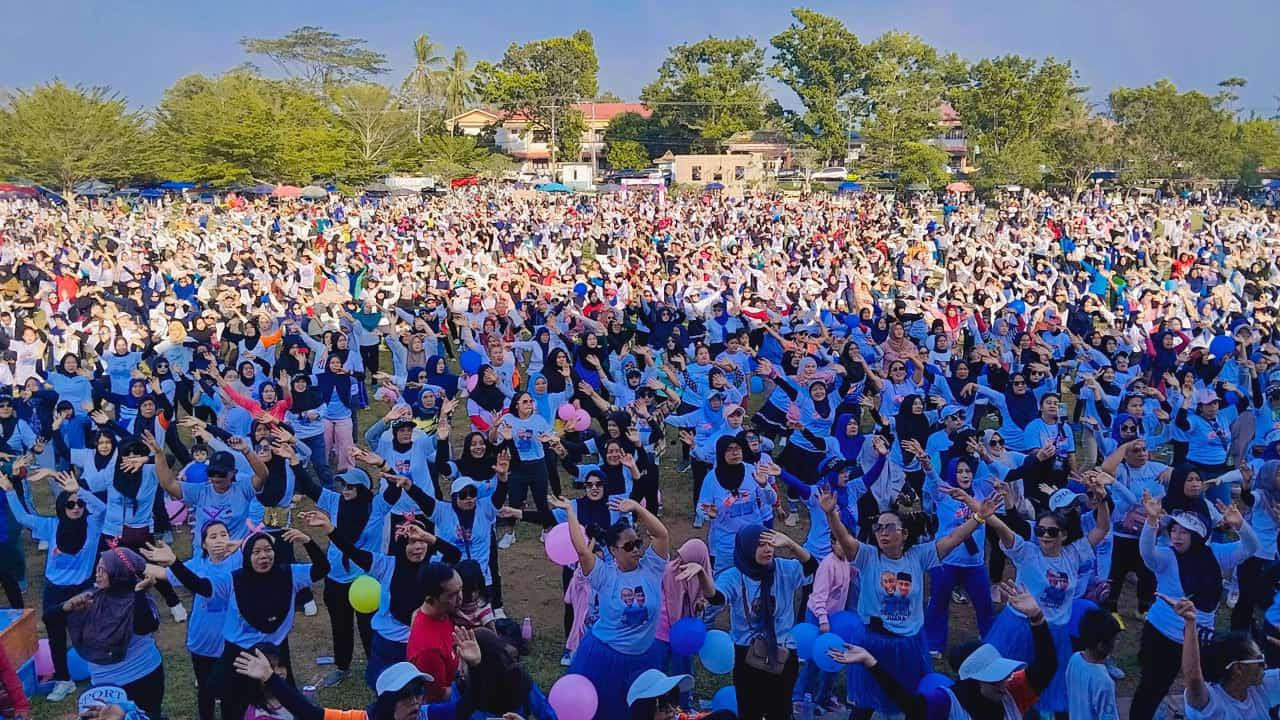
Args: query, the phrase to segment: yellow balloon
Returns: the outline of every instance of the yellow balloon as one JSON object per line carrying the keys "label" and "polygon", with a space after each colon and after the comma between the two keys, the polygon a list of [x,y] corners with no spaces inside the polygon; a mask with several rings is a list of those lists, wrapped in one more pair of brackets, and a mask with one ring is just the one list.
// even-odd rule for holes
{"label": "yellow balloon", "polygon": [[349,589],[349,601],[352,608],[358,612],[366,614],[373,613],[380,608],[381,587],[378,581],[369,575],[362,575],[354,580]]}

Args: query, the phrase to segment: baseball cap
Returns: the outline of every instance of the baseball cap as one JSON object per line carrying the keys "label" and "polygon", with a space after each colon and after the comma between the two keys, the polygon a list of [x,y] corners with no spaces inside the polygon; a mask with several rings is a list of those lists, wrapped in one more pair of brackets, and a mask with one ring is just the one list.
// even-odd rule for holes
{"label": "baseball cap", "polygon": [[1006,679],[1013,673],[1025,667],[1025,663],[1002,657],[998,650],[990,644],[983,644],[973,651],[960,666],[958,673],[962,680],[974,679],[983,682],[997,683]]}
{"label": "baseball cap", "polygon": [[217,451],[210,457],[206,474],[211,475],[229,475],[234,473],[236,469],[236,465],[233,457],[230,452],[224,451]]}
{"label": "baseball cap", "polygon": [[964,412],[965,408],[959,405],[946,405],[942,410],[940,416],[945,419]]}
{"label": "baseball cap", "polygon": [[1069,507],[1079,499],[1086,497],[1068,488],[1060,488],[1051,495],[1048,502],[1049,508],[1054,511],[1063,509]]}
{"label": "baseball cap", "polygon": [[80,695],[77,702],[77,716],[92,708],[121,703],[128,701],[127,693],[121,687],[106,685],[91,688]]}
{"label": "baseball cap", "polygon": [[480,483],[466,476],[456,478],[451,485],[451,494],[457,494],[469,487],[479,488]]}
{"label": "baseball cap", "polygon": [[434,682],[434,678],[430,675],[419,671],[414,665],[408,662],[397,662],[380,673],[376,681],[375,688],[376,694],[380,696],[387,693],[395,693],[403,690],[411,683],[417,680],[421,680],[425,682]]}
{"label": "baseball cap", "polygon": [[346,471],[338,475],[336,479],[350,486],[362,486],[367,488],[371,488],[371,481],[369,475],[363,469],[357,468],[351,468]]}
{"label": "baseball cap", "polygon": [[1215,391],[1208,389],[1201,389],[1196,391],[1194,396],[1196,405],[1210,404],[1219,402],[1219,397]]}
{"label": "baseball cap", "polygon": [[656,669],[648,669],[639,675],[632,683],[627,694],[627,700],[628,706],[632,705],[638,700],[662,697],[674,688],[679,687],[681,691],[688,692],[693,688],[693,676],[685,674],[669,676]]}
{"label": "baseball cap", "polygon": [[416,427],[415,423],[411,419],[401,418],[392,423],[391,427],[392,431],[398,431],[402,429],[412,429]]}
{"label": "baseball cap", "polygon": [[729,403],[723,406],[722,412],[723,416],[727,418],[732,415],[744,411],[743,407],[741,405],[734,403]]}
{"label": "baseball cap", "polygon": [[1173,513],[1171,517],[1174,523],[1178,524],[1187,530],[1195,533],[1202,538],[1206,538],[1209,533],[1202,518],[1196,512],[1190,512],[1184,511]]}

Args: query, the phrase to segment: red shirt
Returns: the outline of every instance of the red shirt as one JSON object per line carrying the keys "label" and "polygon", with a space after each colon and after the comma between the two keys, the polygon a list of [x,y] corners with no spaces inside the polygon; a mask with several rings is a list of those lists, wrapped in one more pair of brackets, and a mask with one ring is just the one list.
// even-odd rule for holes
{"label": "red shirt", "polygon": [[407,646],[407,658],[418,670],[431,676],[434,680],[427,685],[427,701],[432,702],[442,701],[449,696],[451,686],[458,669],[459,659],[455,650],[453,636],[454,626],[450,617],[434,618],[419,611],[414,614]]}

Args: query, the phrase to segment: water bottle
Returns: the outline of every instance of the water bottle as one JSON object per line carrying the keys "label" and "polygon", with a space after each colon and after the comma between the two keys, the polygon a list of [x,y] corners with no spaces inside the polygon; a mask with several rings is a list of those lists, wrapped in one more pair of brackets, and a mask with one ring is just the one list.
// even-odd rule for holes
{"label": "water bottle", "polygon": [[523,618],[521,626],[521,634],[522,638],[526,643],[532,641],[533,635],[533,630],[531,618],[527,616]]}
{"label": "water bottle", "polygon": [[318,705],[317,694],[317,687],[314,685],[306,685],[302,687],[302,694],[308,701],[314,705]]}

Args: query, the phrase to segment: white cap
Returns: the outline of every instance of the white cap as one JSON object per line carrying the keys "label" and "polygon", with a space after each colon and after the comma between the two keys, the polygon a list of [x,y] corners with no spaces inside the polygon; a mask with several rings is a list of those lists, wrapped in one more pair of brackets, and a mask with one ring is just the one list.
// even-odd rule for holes
{"label": "white cap", "polygon": [[1013,673],[1025,667],[1025,663],[1005,658],[999,652],[995,647],[989,644],[984,644],[975,649],[964,661],[957,672],[962,680],[974,679],[983,682],[997,683],[1006,679]]}
{"label": "white cap", "polygon": [[1173,522],[1181,526],[1187,530],[1195,533],[1202,538],[1207,538],[1208,534],[1208,530],[1203,520],[1197,513],[1188,511],[1174,512],[1171,517]]}
{"label": "white cap", "polygon": [[463,476],[455,479],[451,485],[451,494],[457,494],[469,487],[474,487],[478,489],[480,484],[476,481],[468,477]]}
{"label": "white cap", "polygon": [[376,694],[380,696],[386,693],[399,692],[412,682],[419,679],[429,682],[434,682],[434,678],[430,675],[419,671],[412,663],[402,661],[387,667],[377,678],[375,688]]}
{"label": "white cap", "polygon": [[669,676],[656,669],[648,669],[639,675],[633,682],[628,691],[627,698],[628,707],[638,700],[662,697],[677,686],[683,691],[687,692],[693,689],[693,677],[688,674]]}
{"label": "white cap", "polygon": [[1050,510],[1054,511],[1069,507],[1079,499],[1086,496],[1066,488],[1060,488],[1053,493],[1049,498],[1048,503]]}

